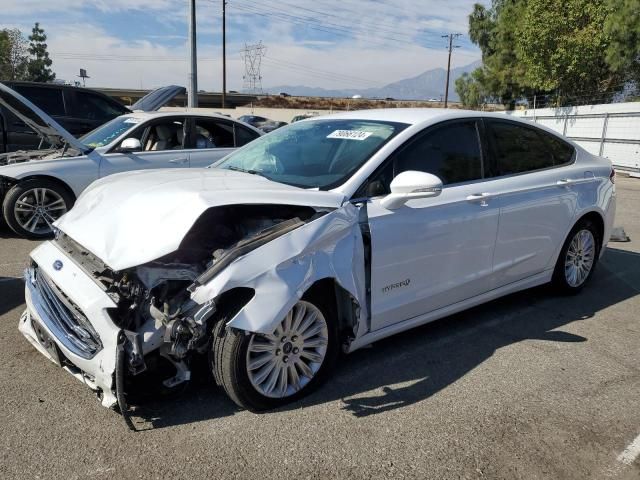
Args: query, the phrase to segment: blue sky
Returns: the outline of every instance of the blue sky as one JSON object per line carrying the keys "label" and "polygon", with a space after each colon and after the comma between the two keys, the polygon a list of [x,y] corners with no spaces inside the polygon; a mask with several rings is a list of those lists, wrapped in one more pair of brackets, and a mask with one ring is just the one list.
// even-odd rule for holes
{"label": "blue sky", "polygon": [[[287,84],[335,88],[361,88],[374,87],[419,74],[428,69],[446,66],[446,41],[440,36],[450,32],[463,33],[452,60],[452,66],[466,65],[480,58],[480,51],[468,41],[467,18],[475,2],[471,0],[283,0],[276,1],[227,0],[227,89],[242,89],[244,65],[240,51],[245,43],[263,42],[267,48],[261,71],[265,87]],[[46,31],[55,71],[61,79],[74,80],[80,68],[86,68],[90,76],[87,86],[137,87],[150,88],[171,83],[186,84],[187,21],[188,1],[183,0],[0,0],[1,27],[18,27],[27,35],[34,22],[39,21]],[[221,18],[222,0],[197,0],[198,25],[199,89],[218,90],[221,86]]]}

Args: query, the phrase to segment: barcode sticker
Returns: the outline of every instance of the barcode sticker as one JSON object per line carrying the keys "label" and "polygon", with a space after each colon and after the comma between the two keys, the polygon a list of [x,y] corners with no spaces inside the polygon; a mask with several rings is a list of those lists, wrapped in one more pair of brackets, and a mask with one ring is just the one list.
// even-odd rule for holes
{"label": "barcode sticker", "polygon": [[356,130],[336,130],[327,136],[326,138],[346,139],[362,141],[369,137],[373,132],[360,131]]}

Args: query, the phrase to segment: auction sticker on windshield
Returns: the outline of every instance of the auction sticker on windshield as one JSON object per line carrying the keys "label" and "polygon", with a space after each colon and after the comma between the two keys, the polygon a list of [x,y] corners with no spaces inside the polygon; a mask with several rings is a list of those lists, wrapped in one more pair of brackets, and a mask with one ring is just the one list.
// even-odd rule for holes
{"label": "auction sticker on windshield", "polygon": [[336,130],[329,135],[325,138],[349,139],[362,141],[369,137],[373,133],[371,132],[362,131],[356,130]]}

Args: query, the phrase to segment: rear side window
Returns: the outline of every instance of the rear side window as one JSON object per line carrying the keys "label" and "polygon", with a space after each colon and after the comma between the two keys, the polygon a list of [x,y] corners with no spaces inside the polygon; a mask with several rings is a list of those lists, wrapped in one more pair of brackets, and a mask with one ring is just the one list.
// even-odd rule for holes
{"label": "rear side window", "polygon": [[94,120],[109,120],[123,114],[126,110],[122,107],[105,99],[100,96],[87,92],[75,91],[75,102],[73,116],[80,118]]}
{"label": "rear side window", "polygon": [[402,172],[410,170],[422,171],[436,175],[446,184],[451,184],[481,179],[483,175],[482,157],[477,128],[475,120],[448,124],[435,128],[400,151],[395,158],[393,175],[395,176]]}
{"label": "rear side window", "polygon": [[30,86],[14,86],[14,90],[29,100],[49,115],[54,116],[65,116],[65,111],[62,90],[55,88],[45,88]]}
{"label": "rear side window", "polygon": [[253,131],[247,129],[238,125],[235,125],[235,146],[240,147],[252,141],[260,136],[259,134]]}
{"label": "rear side window", "polygon": [[234,147],[234,139],[233,124],[227,122],[202,118],[195,118],[195,137],[193,140],[193,148],[229,148]]}
{"label": "rear side window", "polygon": [[574,147],[562,140],[545,132],[539,132],[545,141],[554,159],[554,166],[558,166],[570,164],[573,160],[575,151]]}
{"label": "rear side window", "polygon": [[[548,135],[536,129],[510,122],[496,121],[489,122],[488,134],[493,145],[496,161],[497,172],[498,176],[527,172],[552,167],[558,164],[565,163],[568,152],[562,145],[551,146],[551,142],[556,140]],[[557,154],[558,163],[554,160]],[[560,162],[564,157],[565,161]],[[555,149],[557,153],[552,153]],[[569,146],[558,140],[566,146]]]}

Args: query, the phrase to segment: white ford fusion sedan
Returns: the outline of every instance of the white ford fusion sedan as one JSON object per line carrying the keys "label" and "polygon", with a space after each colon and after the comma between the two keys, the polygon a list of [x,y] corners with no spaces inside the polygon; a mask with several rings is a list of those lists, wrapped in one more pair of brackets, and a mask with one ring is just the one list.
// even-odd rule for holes
{"label": "white ford fusion sedan", "polygon": [[18,328],[40,352],[98,392],[104,405],[127,412],[127,391],[142,371],[164,365],[164,385],[171,388],[188,381],[196,358],[206,356],[216,381],[238,405],[254,411],[266,410],[301,397],[324,379],[341,351],[351,352],[374,341],[513,292],[549,282],[562,292],[577,293],[588,281],[609,238],[615,211],[614,173],[610,161],[593,155],[553,132],[500,114],[434,109],[397,109],[354,112],[303,120],[258,139],[220,161],[213,168],[198,170],[162,170],[117,174],[93,183],[79,198],[75,207],[58,221],[56,238],[35,248],[26,277],[26,308]]}

